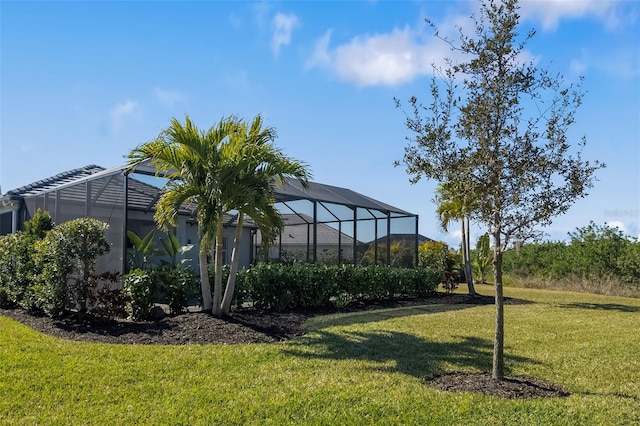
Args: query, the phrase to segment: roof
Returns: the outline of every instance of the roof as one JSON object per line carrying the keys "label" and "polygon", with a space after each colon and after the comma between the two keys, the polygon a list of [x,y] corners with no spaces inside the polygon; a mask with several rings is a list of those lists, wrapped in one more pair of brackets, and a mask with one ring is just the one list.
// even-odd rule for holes
{"label": "roof", "polygon": [[[309,238],[308,232],[314,232],[307,227],[314,222],[312,219],[307,217],[302,220],[299,215],[293,214],[282,214],[282,218],[285,224],[285,228],[282,234],[282,244],[293,245],[306,245]],[[323,223],[317,223],[316,228],[316,234],[317,236],[316,243],[323,245],[336,245],[339,239],[343,245],[348,245],[353,244],[353,237],[339,231],[333,227]]]}
{"label": "roof", "polygon": [[68,183],[74,182],[104,170],[104,168],[96,165],[90,165],[83,167],[63,172],[51,177],[43,179],[33,183],[8,191],[6,195],[16,195],[26,197],[58,188],[59,187]]}
{"label": "roof", "polygon": [[364,195],[352,190],[335,186],[313,182],[309,182],[308,188],[303,188],[301,183],[295,179],[285,179],[284,184],[276,188],[276,200],[282,202],[305,199],[310,199],[318,201],[344,205],[350,207],[360,207],[370,209],[377,210],[386,214],[395,214],[413,216],[415,215]]}
{"label": "roof", "polygon": [[[314,182],[309,182],[308,188],[303,188],[299,180],[287,178],[284,183],[275,188],[276,202],[285,202],[300,200],[309,200],[346,206],[350,208],[361,208],[373,210],[392,217],[416,215],[348,189]],[[109,177],[121,176],[128,171],[128,165],[123,165],[108,169],[95,165],[89,165],[84,167],[67,171],[7,192],[7,196],[18,196],[26,198],[54,190],[69,189],[69,195],[75,193],[72,198],[87,196],[82,189],[75,187],[78,183]],[[160,189],[131,177],[129,181],[129,207],[136,209],[141,209],[147,211],[153,208],[159,196]],[[113,203],[119,200],[118,191],[120,187],[114,181],[114,185],[105,184],[99,192],[100,202]],[[146,165],[136,168],[136,172],[143,174],[152,174],[153,166]],[[322,205],[328,210],[328,206]]]}
{"label": "roof", "polygon": [[[92,202],[96,204],[109,205],[114,205],[122,202],[123,176],[120,169],[108,169],[95,165],[89,165],[84,167],[71,170],[52,176],[7,192],[7,196],[27,198],[55,190],[64,190],[63,200],[85,201],[87,195],[85,187],[77,184],[88,182],[95,182],[101,179],[99,185],[92,185],[91,190]],[[149,211],[154,209],[160,195],[160,189],[154,186],[133,178],[128,179],[128,205],[131,210]],[[189,209],[185,204],[182,212],[186,214],[191,213],[193,209]]]}

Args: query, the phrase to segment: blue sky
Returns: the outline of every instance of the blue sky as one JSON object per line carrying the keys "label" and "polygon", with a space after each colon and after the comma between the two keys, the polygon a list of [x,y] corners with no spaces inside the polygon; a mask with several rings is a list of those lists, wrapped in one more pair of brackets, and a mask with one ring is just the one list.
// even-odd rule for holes
{"label": "blue sky", "polygon": [[[455,244],[460,238],[455,231],[445,235],[437,227],[433,197],[434,183],[422,181],[412,186],[403,167],[393,168],[393,161],[402,159],[408,133],[402,112],[395,108],[393,97],[405,100],[414,94],[427,102],[432,66],[451,54],[447,46],[435,38],[423,19],[429,18],[447,35],[457,26],[469,28],[469,17],[478,7],[478,2],[452,1],[364,1],[212,2],[163,1],[69,2],[0,1],[0,183],[2,192],[84,165],[117,166],[134,146],[154,138],[174,117],[183,120],[186,113],[203,129],[232,113],[248,119],[259,113],[278,131],[277,145],[288,155],[308,163],[315,181],[349,188],[421,216],[419,233]],[[521,34],[535,27],[537,34],[527,47],[527,55],[539,65],[562,74],[569,83],[584,75],[586,95],[569,135],[575,143],[586,136],[585,158],[606,163],[588,197],[581,200],[545,230],[551,240],[564,239],[569,232],[593,222],[614,224],[631,236],[640,236],[640,1],[572,0],[522,2]]]}

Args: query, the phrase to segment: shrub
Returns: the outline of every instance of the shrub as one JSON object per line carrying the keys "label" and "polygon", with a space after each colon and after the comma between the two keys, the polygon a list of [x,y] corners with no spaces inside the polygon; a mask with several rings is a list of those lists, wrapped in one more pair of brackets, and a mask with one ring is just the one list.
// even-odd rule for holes
{"label": "shrub", "polygon": [[130,317],[134,319],[141,319],[148,318],[154,302],[154,284],[151,270],[133,269],[124,278],[123,290],[125,295],[129,297],[129,302],[126,306],[126,310]]}
{"label": "shrub", "polygon": [[618,259],[617,262],[617,267],[619,270],[621,279],[628,283],[635,283],[636,285],[640,285],[640,241],[636,240],[628,245],[626,249]]}
{"label": "shrub", "polygon": [[72,308],[74,300],[69,282],[74,269],[72,254],[69,248],[64,234],[60,232],[50,232],[45,239],[41,240],[36,246],[35,255],[35,261],[43,266],[37,277],[37,285],[32,288],[30,303],[31,307],[43,311],[52,316],[57,316]]}
{"label": "shrub", "polygon": [[10,306],[10,302],[8,296],[7,289],[4,287],[0,287],[0,307],[5,307]]}
{"label": "shrub", "polygon": [[559,242],[546,242],[526,244],[520,247],[509,250],[505,253],[503,260],[504,271],[519,277],[535,277],[545,280],[559,280],[569,277],[573,279],[577,277],[593,281],[608,277],[616,277],[627,283],[640,283],[640,243],[635,239],[625,236],[620,230],[606,226],[599,226],[591,222],[587,227],[579,228],[574,232],[569,234],[571,238],[569,243]]}
{"label": "shrub", "polygon": [[105,318],[121,318],[126,316],[126,305],[131,299],[126,295],[122,289],[116,288],[112,288],[113,284],[117,283],[121,278],[119,272],[107,272],[99,275],[92,275],[90,282],[93,289],[89,294],[90,309],[91,313],[97,316]]}
{"label": "shrub", "polygon": [[188,305],[190,299],[196,297],[200,291],[199,282],[193,270],[189,268],[182,269],[178,266],[173,266],[166,264],[151,270],[153,285],[153,293],[156,302],[167,303],[172,314],[183,312]]}
{"label": "shrub", "polygon": [[141,269],[135,269],[129,272],[124,278],[124,293],[129,299],[127,306],[127,313],[134,319],[148,319],[152,307],[156,303],[164,303],[168,305],[172,314],[183,312],[188,305],[190,299],[197,296],[199,291],[199,282],[194,272],[189,268],[182,269],[175,266],[164,265],[155,268]]}
{"label": "shrub", "polygon": [[12,234],[0,237],[0,287],[5,288],[7,301],[6,303],[20,306],[30,311],[38,310],[36,302],[39,298],[33,293],[38,291],[37,277],[41,271],[43,265],[35,261],[36,246],[54,225],[49,212],[38,209],[32,218],[25,222],[25,230]]}
{"label": "shrub", "polygon": [[59,315],[75,305],[81,318],[87,311],[87,301],[91,287],[91,278],[95,273],[97,257],[109,251],[110,247],[105,237],[105,232],[107,224],[91,218],[78,218],[54,227],[36,247],[36,259],[42,266],[42,271],[38,277],[38,285],[35,289],[35,304],[51,315]]}
{"label": "shrub", "polygon": [[424,297],[436,291],[440,278],[440,272],[433,268],[398,268],[384,265],[372,266],[296,264],[288,265],[273,263],[260,263],[248,269],[241,270],[237,277],[236,306],[251,300],[255,308],[281,311],[300,308],[318,308],[333,305],[343,307],[354,300],[371,300],[404,296],[413,296]]}

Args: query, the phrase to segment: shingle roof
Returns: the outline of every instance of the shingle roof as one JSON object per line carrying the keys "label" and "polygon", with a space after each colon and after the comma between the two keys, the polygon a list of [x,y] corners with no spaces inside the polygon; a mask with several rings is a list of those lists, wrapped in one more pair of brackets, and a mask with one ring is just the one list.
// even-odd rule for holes
{"label": "shingle roof", "polygon": [[[300,215],[306,217],[302,221],[299,215],[291,214],[281,214],[282,218],[285,224],[285,229],[282,234],[282,244],[306,244],[308,237],[308,225],[313,223],[313,219],[305,215]],[[316,230],[317,240],[317,244],[337,244],[339,239],[343,245],[349,245],[353,243],[353,238],[343,232],[339,232],[336,228],[323,223],[317,223]]]}

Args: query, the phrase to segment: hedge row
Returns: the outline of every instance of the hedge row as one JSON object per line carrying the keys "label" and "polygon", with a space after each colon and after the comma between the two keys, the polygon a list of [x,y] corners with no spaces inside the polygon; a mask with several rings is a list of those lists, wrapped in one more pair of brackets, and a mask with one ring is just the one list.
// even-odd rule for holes
{"label": "hedge row", "polygon": [[250,301],[255,308],[280,311],[302,308],[315,308],[327,306],[344,306],[352,301],[390,299],[400,297],[423,297],[435,293],[441,280],[441,272],[433,268],[401,268],[389,266],[319,265],[309,264],[291,264],[261,263],[238,272],[234,303],[238,306]]}

